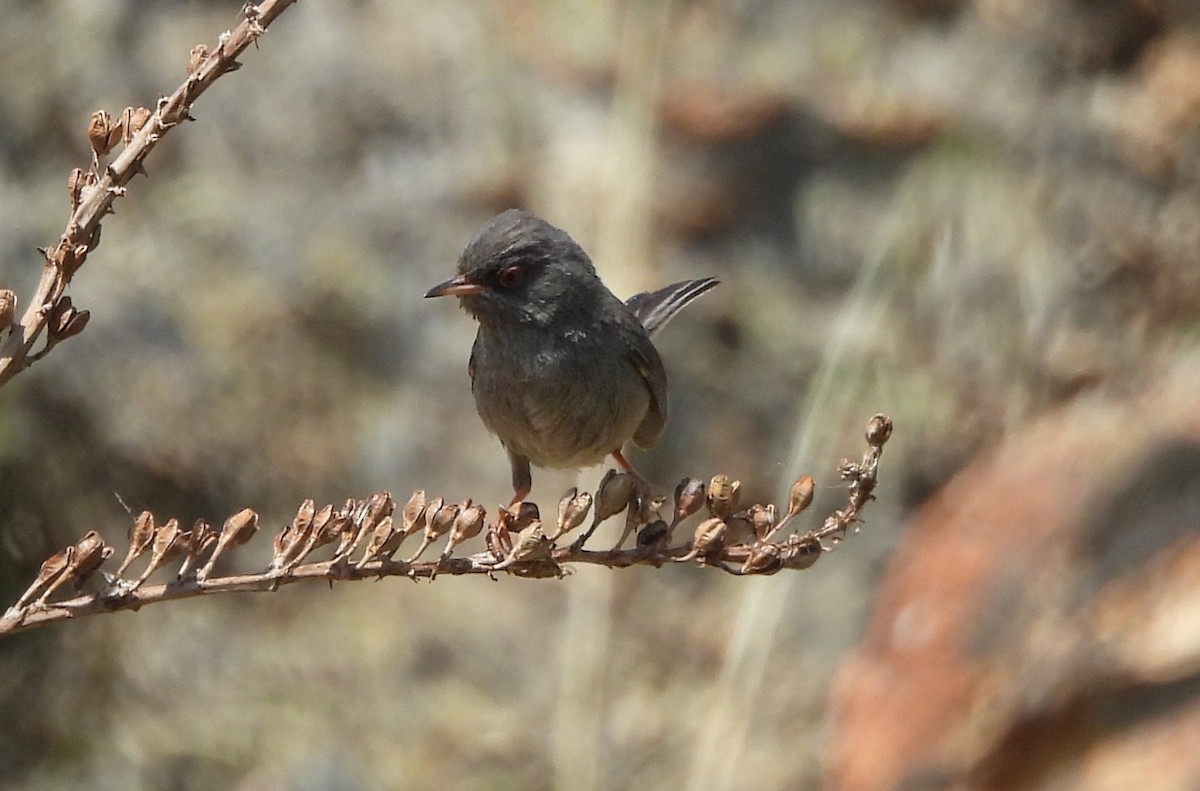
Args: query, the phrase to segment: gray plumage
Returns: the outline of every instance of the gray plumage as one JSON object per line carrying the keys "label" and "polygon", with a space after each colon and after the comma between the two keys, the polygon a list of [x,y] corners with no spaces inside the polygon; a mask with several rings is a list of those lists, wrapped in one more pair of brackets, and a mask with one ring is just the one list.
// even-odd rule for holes
{"label": "gray plumage", "polygon": [[681,282],[622,302],[603,285],[586,253],[565,232],[536,217],[517,210],[507,210],[485,225],[465,247],[458,264],[458,276],[430,290],[425,296],[455,295],[480,325],[469,363],[474,398],[483,423],[499,438],[509,454],[518,501],[526,495],[531,484],[529,466],[576,468],[595,464],[611,453],[625,466],[621,448],[630,439],[643,448],[657,444],[668,416],[667,380],[661,360],[649,337],[689,302],[718,284],[714,278]]}

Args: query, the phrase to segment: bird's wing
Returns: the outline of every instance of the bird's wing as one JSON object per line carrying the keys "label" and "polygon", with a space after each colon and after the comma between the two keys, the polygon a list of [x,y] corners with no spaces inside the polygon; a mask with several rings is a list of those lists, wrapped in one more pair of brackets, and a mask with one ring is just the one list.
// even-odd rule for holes
{"label": "bird's wing", "polygon": [[640,332],[629,332],[626,338],[626,342],[632,362],[646,385],[650,397],[648,409],[633,436],[633,440],[639,447],[648,448],[656,445],[666,425],[668,410],[667,381],[662,361],[647,334]]}
{"label": "bird's wing", "polygon": [[719,281],[712,277],[678,282],[655,291],[638,293],[625,302],[649,334],[653,335],[684,307],[699,296],[718,285]]}

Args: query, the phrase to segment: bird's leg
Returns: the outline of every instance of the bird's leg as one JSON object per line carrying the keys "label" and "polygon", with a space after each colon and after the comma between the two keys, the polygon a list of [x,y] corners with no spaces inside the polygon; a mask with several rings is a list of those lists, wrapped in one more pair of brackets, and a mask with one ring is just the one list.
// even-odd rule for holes
{"label": "bird's leg", "polygon": [[509,451],[509,455],[514,493],[513,499],[509,503],[510,508],[524,501],[531,491],[532,479],[529,459]]}

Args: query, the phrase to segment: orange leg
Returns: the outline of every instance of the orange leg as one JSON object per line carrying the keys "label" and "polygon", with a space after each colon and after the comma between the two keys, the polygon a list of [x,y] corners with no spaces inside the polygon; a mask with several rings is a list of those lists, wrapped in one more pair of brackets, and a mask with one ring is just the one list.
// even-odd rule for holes
{"label": "orange leg", "polygon": [[514,490],[514,495],[509,505],[510,508],[524,501],[531,491],[532,480],[529,460],[525,457],[510,452],[509,456],[512,475],[512,483]]}

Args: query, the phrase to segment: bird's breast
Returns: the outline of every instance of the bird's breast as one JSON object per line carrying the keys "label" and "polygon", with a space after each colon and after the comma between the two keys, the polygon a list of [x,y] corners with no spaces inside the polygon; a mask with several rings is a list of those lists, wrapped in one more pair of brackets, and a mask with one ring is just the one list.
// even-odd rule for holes
{"label": "bird's breast", "polygon": [[481,328],[474,347],[472,389],[481,419],[509,450],[529,458],[535,465],[546,467],[580,467],[595,464],[629,440],[649,408],[649,391],[619,339],[605,336],[602,329],[575,328],[558,333],[513,331],[496,334]]}

